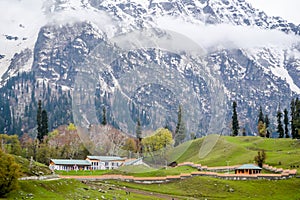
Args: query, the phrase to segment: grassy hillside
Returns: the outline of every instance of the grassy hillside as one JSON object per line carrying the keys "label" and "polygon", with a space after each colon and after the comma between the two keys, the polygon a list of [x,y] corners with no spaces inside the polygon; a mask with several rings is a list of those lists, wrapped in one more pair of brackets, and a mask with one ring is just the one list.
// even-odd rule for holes
{"label": "grassy hillside", "polygon": [[[16,191],[10,193],[7,197],[7,199],[54,199],[58,200],[63,199],[126,199],[134,200],[161,199],[171,199],[175,196],[175,199],[232,199],[264,199],[281,200],[300,199],[300,179],[295,178],[286,180],[275,181],[265,180],[239,181],[225,180],[208,177],[195,177],[163,184],[139,184],[117,181],[110,181],[88,182],[85,184],[79,181],[70,179],[63,180],[39,181],[20,181],[20,188]],[[130,190],[130,196],[125,192]]]}
{"label": "grassy hillside", "polygon": [[[300,166],[300,140],[284,139],[273,139],[257,137],[237,137],[223,136],[211,138],[215,141],[210,141],[208,137],[197,139],[190,143],[188,149],[186,144],[183,144],[177,147],[170,153],[170,157],[176,158],[177,153],[181,151],[180,157],[176,159],[179,162],[191,161],[192,162],[210,166],[223,166],[227,165],[226,161],[230,161],[230,165],[250,163],[254,163],[253,162],[258,150],[265,149],[267,157],[266,163],[273,166],[286,168],[290,168],[290,166]],[[208,151],[204,153],[203,151]]]}
{"label": "grassy hillside", "polygon": [[163,192],[163,193],[176,196],[179,199],[196,199],[200,200],[209,199],[209,200],[224,199],[236,200],[245,199],[283,200],[300,199],[300,179],[295,178],[286,180],[277,181],[263,180],[241,181],[226,180],[218,179],[207,177],[194,177],[189,179],[185,179],[181,181],[177,181],[165,184],[153,184],[149,185],[143,184],[139,184],[124,182],[111,181],[110,184],[118,184],[125,187],[154,192]]}
{"label": "grassy hillside", "polygon": [[[8,194],[7,199],[69,199],[138,199],[171,199],[175,196],[175,199],[264,199],[300,199],[300,178],[294,178],[286,180],[261,180],[241,181],[225,180],[208,177],[194,177],[178,181],[161,184],[139,184],[117,181],[111,181],[89,182],[85,184],[79,181],[67,179],[44,181],[20,181],[20,185],[19,189]],[[179,162],[189,161],[210,166],[222,166],[226,165],[226,161],[230,161],[230,165],[249,163],[253,163],[254,156],[256,155],[258,150],[265,149],[267,156],[266,163],[278,167],[289,168],[291,165],[300,166],[300,141],[289,139],[268,139],[257,137],[240,137],[218,136],[214,135],[203,138],[197,139],[181,145],[172,150],[169,154],[173,159]],[[118,169],[119,173],[131,174],[137,176],[162,176],[189,172],[195,170],[189,167],[168,168],[167,170],[161,169],[157,170],[140,166],[136,167],[128,166],[122,169]],[[26,170],[28,174],[33,173],[28,169],[29,161],[16,156],[17,163],[21,163]],[[33,171],[40,171],[47,166],[40,166],[36,164],[37,170]],[[103,173],[116,173],[116,171],[106,171]],[[87,172],[92,175],[97,172]]]}
{"label": "grassy hillside", "polygon": [[45,165],[34,161],[31,164],[29,160],[20,156],[13,155],[15,160],[21,167],[22,172],[22,176],[28,176],[43,175],[47,175],[51,174],[51,172],[48,166]]}
{"label": "grassy hillside", "polygon": [[[114,199],[112,198],[121,199],[126,199],[127,195],[122,189],[117,186],[113,185],[102,184],[96,187],[88,184],[84,184],[79,181],[70,179],[62,180],[40,181],[20,181],[20,186],[19,190],[9,193],[6,199],[42,199],[40,200],[49,199],[61,200],[74,199]],[[136,193],[132,193],[132,199],[152,199],[151,197]]]}
{"label": "grassy hillside", "polygon": [[179,175],[182,173],[190,173],[194,171],[196,171],[196,169],[188,166],[182,166],[174,168],[164,168],[158,169],[146,167],[142,165],[137,165],[135,166],[126,166],[113,170],[104,170],[84,171],[57,171],[56,173],[60,175],[71,176],[95,176],[107,174],[119,174],[132,176],[139,177],[162,177],[170,175]]}

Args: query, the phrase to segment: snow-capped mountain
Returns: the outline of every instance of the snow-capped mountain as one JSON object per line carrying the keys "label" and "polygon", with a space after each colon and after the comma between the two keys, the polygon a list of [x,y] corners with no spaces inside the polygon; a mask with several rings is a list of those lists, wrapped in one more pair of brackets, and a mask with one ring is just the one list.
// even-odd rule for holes
{"label": "snow-capped mountain", "polygon": [[[256,131],[258,110],[261,105],[272,120],[279,107],[288,109],[291,97],[300,93],[299,67],[300,61],[300,52],[299,39],[300,27],[279,17],[267,16],[264,12],[254,8],[244,0],[116,0],[112,1],[100,0],[53,0],[34,4],[32,16],[15,15],[2,19],[1,35],[0,64],[3,103],[8,101],[12,119],[28,119],[23,117],[28,105],[32,103],[33,99],[42,98],[50,109],[53,99],[57,102],[62,94],[73,97],[72,108],[70,104],[64,109],[70,109],[67,122],[74,119],[79,125],[88,125],[101,120],[102,107],[106,106],[109,122],[129,133],[134,133],[136,120],[140,117],[145,130],[152,129],[167,125],[174,128],[177,120],[177,110],[180,103],[183,107],[186,126],[189,132],[195,132],[199,135],[222,132],[230,134],[231,105],[233,101],[237,101],[240,126],[253,135]],[[34,80],[26,80],[20,75],[23,71],[32,75]],[[18,7],[26,5],[25,0],[12,3]],[[52,120],[50,128],[59,125],[59,119]],[[45,94],[46,87],[54,90]],[[28,130],[27,124],[23,122],[23,129]],[[31,19],[38,16],[38,20]]]}

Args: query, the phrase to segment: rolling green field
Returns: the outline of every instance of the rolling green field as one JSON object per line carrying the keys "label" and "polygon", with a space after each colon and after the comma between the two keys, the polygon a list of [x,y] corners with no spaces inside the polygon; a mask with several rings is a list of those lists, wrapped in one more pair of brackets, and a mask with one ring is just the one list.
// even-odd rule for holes
{"label": "rolling green field", "polygon": [[42,174],[47,175],[51,174],[51,172],[48,166],[45,165],[37,162],[32,162],[31,164],[29,160],[24,158],[20,156],[17,156],[13,155],[15,160],[21,167],[22,175],[25,176],[29,176],[40,175]]}
{"label": "rolling green field", "polygon": [[154,192],[161,192],[178,197],[182,197],[179,199],[227,199],[236,200],[245,199],[284,200],[293,200],[300,199],[300,179],[292,178],[294,179],[276,181],[264,180],[241,181],[225,180],[218,179],[207,177],[193,177],[193,178],[176,181],[170,183],[164,184],[154,184],[148,185],[123,182],[111,181],[110,184],[116,184],[130,188]]}
{"label": "rolling green field", "polygon": [[[18,190],[10,193],[6,199],[97,199],[170,199],[247,199],[288,199],[300,199],[300,178],[293,178],[286,180],[255,180],[241,181],[225,180],[209,177],[194,177],[186,179],[162,184],[140,184],[117,181],[103,181],[83,183],[79,181],[70,179],[66,179],[43,181],[20,181],[20,186]],[[266,163],[270,165],[286,169],[293,167],[299,170],[300,160],[300,141],[289,139],[271,139],[256,137],[240,137],[218,136],[215,135],[190,141],[178,146],[168,153],[171,161],[200,163],[209,166],[226,166],[226,161],[230,161],[230,165],[252,163],[258,151],[264,149],[267,155]],[[57,172],[63,175],[90,175],[113,174],[125,174],[140,177],[176,175],[182,173],[188,173],[196,170],[187,166],[182,167],[157,169],[139,165],[141,166],[128,166],[117,169],[119,170],[91,171],[81,171]],[[29,165],[27,161],[23,167],[24,168]],[[26,161],[19,160],[21,163]]]}
{"label": "rolling green field", "polygon": [[[293,200],[300,199],[300,179],[296,178],[285,180],[272,181],[268,180],[235,181],[218,179],[207,177],[194,177],[191,178],[164,184],[139,184],[117,181],[108,181],[81,183],[80,181],[69,179],[65,180],[37,181],[20,181],[20,189],[11,193],[7,197],[7,199],[55,199],[59,200],[68,199],[130,199],[134,200],[153,199],[207,199],[211,200],[216,199],[230,199],[234,200],[243,199],[262,199],[266,200],[270,199],[277,200]],[[126,194],[126,191],[130,191],[130,195]]]}
{"label": "rolling green field", "polygon": [[201,154],[201,148],[206,138],[202,138],[195,140],[191,143],[190,143],[188,149],[184,144],[177,147],[170,153],[170,157],[176,157],[177,152],[182,152],[180,156],[177,160],[177,162],[184,162],[188,161],[204,165],[211,166],[225,166],[227,165],[226,161],[230,161],[230,165],[253,163],[258,150],[265,150],[267,155],[266,164],[268,164],[277,167],[290,168],[291,166],[300,167],[300,140],[284,139],[278,139],[255,137],[240,137],[220,136],[217,140],[216,144],[211,150],[204,158],[200,158],[199,154]]}
{"label": "rolling green field", "polygon": [[126,175],[138,177],[161,177],[169,175],[179,175],[182,173],[189,173],[194,171],[198,171],[196,169],[189,166],[182,166],[174,168],[163,168],[159,169],[149,168],[142,165],[139,165],[135,166],[128,166],[113,170],[105,170],[85,171],[71,171],[67,172],[65,171],[61,171],[55,172],[60,175],[73,176],[95,176],[107,174],[111,174]]}
{"label": "rolling green field", "polygon": [[[80,181],[67,179],[66,180],[60,179],[62,180],[40,181],[20,181],[20,189],[9,194],[6,199],[37,199],[44,200],[42,199],[69,200],[77,199],[75,200],[84,199],[114,199],[112,198],[120,199],[124,199],[129,198],[125,191],[118,187],[114,185],[109,185],[104,183],[99,186],[94,186],[86,184],[81,183]],[[149,196],[137,193],[131,193],[131,199],[144,199],[148,200],[153,199]]]}

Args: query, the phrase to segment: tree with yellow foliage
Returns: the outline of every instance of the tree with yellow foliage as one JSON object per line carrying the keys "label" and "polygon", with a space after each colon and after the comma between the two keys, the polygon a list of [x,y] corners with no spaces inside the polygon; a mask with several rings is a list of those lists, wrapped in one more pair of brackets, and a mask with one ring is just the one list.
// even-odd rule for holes
{"label": "tree with yellow foliage", "polygon": [[154,160],[154,155],[158,155],[162,156],[164,154],[166,149],[171,146],[174,142],[173,138],[172,137],[172,133],[167,129],[163,128],[159,128],[159,129],[155,131],[153,135],[150,136],[145,138],[142,140],[142,144],[144,149],[144,152],[149,154]]}
{"label": "tree with yellow foliage", "polygon": [[13,190],[17,189],[18,185],[18,177],[19,179],[21,173],[20,170],[20,166],[15,162],[14,157],[10,155],[5,153],[0,149],[0,197],[3,197],[8,193]]}

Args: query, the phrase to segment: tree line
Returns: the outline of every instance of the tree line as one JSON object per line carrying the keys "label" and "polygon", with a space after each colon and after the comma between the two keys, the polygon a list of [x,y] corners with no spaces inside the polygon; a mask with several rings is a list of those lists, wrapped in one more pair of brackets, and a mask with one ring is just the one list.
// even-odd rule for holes
{"label": "tree line", "polygon": [[[70,123],[68,126],[64,125],[57,128],[50,132],[48,123],[49,125],[48,113],[44,107],[42,100],[38,100],[36,114],[36,127],[34,133],[29,134],[25,133],[21,135],[16,135],[2,134],[1,138],[1,147],[4,152],[21,156],[30,159],[31,157],[36,161],[46,164],[48,164],[50,158],[80,158],[84,159],[89,153],[82,142],[74,124]],[[161,145],[159,139],[164,138],[163,140],[168,144],[163,144],[163,148],[170,144],[177,146],[186,140],[186,134],[185,123],[183,119],[183,113],[182,106],[179,104],[178,111],[178,121],[175,132],[172,133],[168,128],[158,130],[148,137],[142,135],[142,128],[140,120],[137,120],[136,131],[136,137],[133,138],[134,142],[130,141],[131,138],[126,136],[127,134],[123,133],[107,123],[107,116],[106,108],[102,107],[102,117],[101,125],[102,129],[98,129],[94,132],[103,132],[103,126],[105,129],[106,135],[101,135],[104,137],[100,140],[104,142],[101,146],[101,153],[108,155],[117,155],[120,149],[126,150],[130,150],[134,153],[142,154],[144,151],[151,155],[151,151],[161,149]],[[168,130],[167,132],[163,130]]]}
{"label": "tree line", "polygon": [[36,128],[37,122],[35,118],[38,108],[38,99],[41,99],[45,110],[48,111],[48,129],[53,130],[62,124],[67,124],[73,121],[72,115],[71,92],[69,91],[64,91],[61,86],[57,85],[53,86],[48,82],[36,80],[35,73],[33,72],[25,72],[21,73],[16,74],[18,75],[7,80],[5,85],[0,88],[0,133],[11,134],[17,134],[21,137],[24,132],[30,132]]}
{"label": "tree line", "polygon": [[[300,101],[298,97],[296,99],[292,98],[290,105],[290,114],[287,108],[283,109],[283,113],[280,105],[276,115],[276,133],[278,134],[278,138],[287,138],[300,139]],[[270,129],[270,123],[269,116],[263,113],[262,107],[260,106],[258,114],[257,129],[259,136],[268,138],[272,137],[272,132]],[[237,105],[236,101],[233,101],[232,106],[232,121],[231,125],[232,127],[232,131],[231,136],[238,136],[240,127],[239,125],[237,109]],[[246,136],[245,129],[243,129],[243,136]]]}

